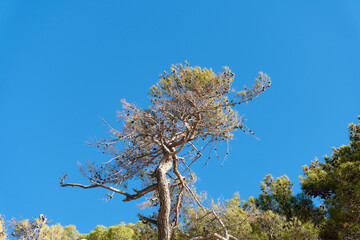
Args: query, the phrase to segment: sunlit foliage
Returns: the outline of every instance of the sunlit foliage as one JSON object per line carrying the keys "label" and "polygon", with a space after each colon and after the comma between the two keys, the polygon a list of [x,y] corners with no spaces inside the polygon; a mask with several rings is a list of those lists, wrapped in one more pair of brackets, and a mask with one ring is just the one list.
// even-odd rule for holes
{"label": "sunlit foliage", "polygon": [[304,176],[301,180],[302,187],[304,192],[314,197],[319,197],[323,199],[328,211],[328,215],[329,219],[322,234],[327,239],[360,239],[360,116],[358,125],[352,124],[348,125],[350,144],[333,149],[331,157],[325,156],[323,162],[316,159],[308,166],[303,166]]}

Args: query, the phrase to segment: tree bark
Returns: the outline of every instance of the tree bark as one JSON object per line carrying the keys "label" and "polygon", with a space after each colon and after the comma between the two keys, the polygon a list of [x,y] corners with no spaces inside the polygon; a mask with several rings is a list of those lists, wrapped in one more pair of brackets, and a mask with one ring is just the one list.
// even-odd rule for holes
{"label": "tree bark", "polygon": [[172,163],[171,159],[167,159],[163,162],[161,162],[156,170],[156,174],[158,185],[158,192],[160,201],[160,205],[158,215],[157,224],[159,237],[157,238],[160,240],[170,240],[171,234],[171,228],[169,220],[170,216],[171,201],[170,194],[169,186],[169,182],[165,174],[172,168]]}

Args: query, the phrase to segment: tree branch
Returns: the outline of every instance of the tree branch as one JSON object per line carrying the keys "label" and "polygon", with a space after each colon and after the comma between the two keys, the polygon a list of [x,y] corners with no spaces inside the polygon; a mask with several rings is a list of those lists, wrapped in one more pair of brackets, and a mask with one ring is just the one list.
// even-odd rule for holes
{"label": "tree branch", "polygon": [[143,196],[148,193],[153,191],[157,189],[157,184],[154,184],[145,188],[141,190],[137,190],[133,189],[136,193],[137,194],[130,194],[126,192],[116,188],[106,185],[100,183],[96,183],[89,185],[84,185],[76,183],[65,183],[67,184],[61,183],[60,186],[63,187],[71,186],[72,187],[78,187],[86,189],[100,187],[107,189],[116,193],[122,194],[122,195],[126,196],[126,198],[122,200],[125,202],[137,199]]}
{"label": "tree branch", "polygon": [[154,224],[155,225],[157,225],[157,221],[153,219],[151,219],[140,214],[139,213],[139,218],[142,222],[143,221]]}
{"label": "tree branch", "polygon": [[196,237],[189,239],[192,240],[206,240],[214,238],[222,240],[227,240],[227,239],[223,237],[216,233],[213,233],[206,236]]}
{"label": "tree branch", "polygon": [[214,238],[222,240],[237,240],[239,239],[231,235],[228,236],[228,238],[225,238],[220,235],[216,233],[213,233],[205,236],[191,238],[190,240],[206,240]]}
{"label": "tree branch", "polygon": [[173,240],[175,236],[175,232],[178,227],[179,218],[182,196],[185,188],[184,183],[184,179],[178,171],[177,166],[177,155],[173,156],[173,171],[177,176],[180,181],[182,186],[179,195],[177,196],[177,200],[175,210],[175,221],[174,226],[172,230],[171,240]]}

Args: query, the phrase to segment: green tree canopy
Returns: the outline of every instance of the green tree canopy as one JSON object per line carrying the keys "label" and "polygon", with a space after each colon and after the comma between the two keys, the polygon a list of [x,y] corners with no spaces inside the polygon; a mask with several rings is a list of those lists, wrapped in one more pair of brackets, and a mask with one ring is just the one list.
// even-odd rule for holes
{"label": "green tree canopy", "polygon": [[33,219],[26,219],[18,220],[13,218],[10,223],[10,227],[11,231],[10,236],[15,239],[26,240],[38,239],[45,240],[78,240],[80,236],[79,232],[76,230],[76,226],[70,225],[64,227],[59,224],[55,224],[50,226],[47,224],[52,221],[48,221],[44,214],[40,214],[40,217],[36,217]]}
{"label": "green tree canopy", "polygon": [[305,177],[301,178],[301,184],[304,192],[314,197],[319,197],[324,200],[325,205],[328,209],[329,219],[325,232],[323,233],[327,239],[360,239],[360,116],[358,125],[352,124],[348,125],[350,144],[333,149],[331,157],[325,156],[323,163],[316,159],[308,166],[303,167]]}
{"label": "green tree canopy", "polygon": [[270,210],[273,212],[285,217],[289,220],[296,218],[304,222],[310,221],[318,225],[323,219],[324,212],[323,212],[322,208],[318,208],[314,205],[312,200],[310,196],[303,192],[301,192],[295,195],[293,193],[293,184],[290,180],[286,175],[279,177],[274,180],[274,177],[270,174],[265,176],[264,180],[261,184],[261,189],[262,191],[258,197],[258,198],[249,199],[249,201],[244,203],[245,209],[247,205],[252,202],[262,211],[266,211]]}
{"label": "green tree canopy", "polygon": [[[219,202],[217,203],[211,202],[212,210],[217,212],[223,223],[231,235],[237,239],[260,240],[276,239],[289,240],[297,239],[310,240],[318,240],[319,230],[311,221],[303,222],[295,217],[289,220],[286,216],[282,215],[271,210],[264,211],[258,208],[254,202],[247,202],[246,207],[241,207],[241,200],[239,194],[235,194],[233,198],[223,203]],[[195,206],[190,205],[185,208],[185,225],[182,232],[178,237],[179,240],[191,239],[194,236],[210,236],[214,232],[221,232],[222,225],[217,221],[214,221],[214,216],[200,208]],[[214,238],[207,238],[209,239],[224,239],[213,235]],[[196,239],[206,239],[206,238],[193,238]]]}

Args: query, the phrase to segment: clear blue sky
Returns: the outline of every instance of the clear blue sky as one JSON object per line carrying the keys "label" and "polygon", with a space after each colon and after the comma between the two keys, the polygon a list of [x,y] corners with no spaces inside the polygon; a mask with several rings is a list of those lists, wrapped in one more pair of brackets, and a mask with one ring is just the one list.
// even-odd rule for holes
{"label": "clear blue sky", "polygon": [[2,0],[0,4],[0,177],[0,212],[8,219],[15,217],[31,218],[43,213],[51,219],[64,225],[75,224],[81,232],[88,232],[100,223],[107,226],[122,222],[136,222],[139,209],[134,202],[123,203],[120,195],[108,203],[98,200],[108,192],[98,189],[87,190],[59,187],[59,177],[68,172],[68,180],[86,183],[78,171],[77,162],[94,161],[102,158],[95,148],[85,144],[92,137],[108,137],[108,133],[100,118],[116,124],[116,111],[121,109],[121,98],[145,107],[148,101],[146,93],[151,85],[157,82],[159,74],[174,64],[187,60],[190,64],[212,68],[218,73],[223,66],[229,66],[236,75],[235,87],[239,89],[245,84],[250,84],[260,70],[272,76],[273,86],[257,99],[238,110],[248,118],[248,126],[253,129],[261,140],[257,141],[250,136],[238,133],[231,143],[232,150],[223,167],[215,158],[203,169],[203,159],[198,163],[199,191],[206,190],[212,198],[229,198],[237,191],[245,199],[260,192],[260,180],[269,172],[277,177],[287,173],[299,191],[298,176],[302,174],[301,167],[315,158],[331,153],[331,147],[348,143],[347,124],[356,121],[360,112],[360,1],[267,1],[90,1],[20,1]]}

